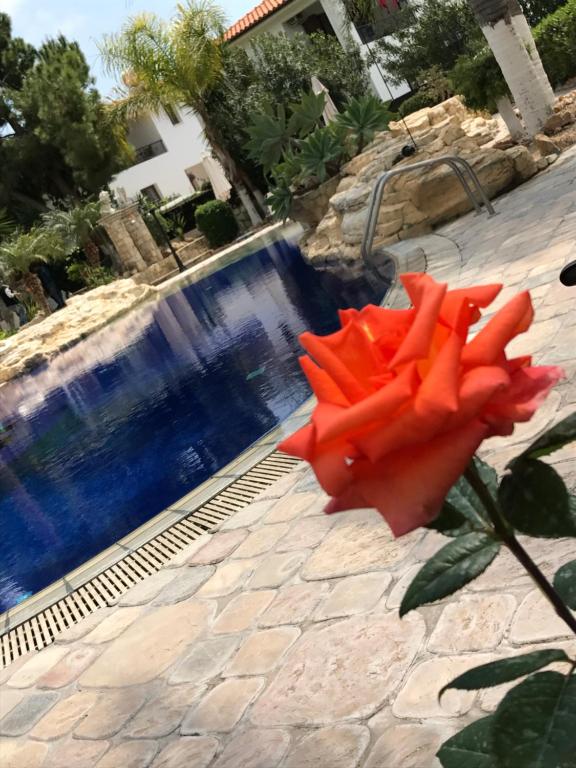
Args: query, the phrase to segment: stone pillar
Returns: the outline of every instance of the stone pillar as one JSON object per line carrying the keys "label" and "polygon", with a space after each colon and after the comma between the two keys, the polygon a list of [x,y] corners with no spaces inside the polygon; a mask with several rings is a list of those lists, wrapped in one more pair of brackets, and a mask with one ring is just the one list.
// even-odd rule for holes
{"label": "stone pillar", "polygon": [[120,272],[125,275],[131,275],[144,270],[148,266],[162,260],[163,256],[159,248],[156,244],[138,209],[138,205],[134,204],[106,215],[98,222],[104,227],[112,242],[118,255]]}
{"label": "stone pillar", "polygon": [[162,260],[163,256],[142,217],[136,203],[121,210],[125,227],[135,246],[140,253],[147,266],[158,262]]}
{"label": "stone pillar", "polygon": [[98,224],[103,226],[113,244],[117,254],[119,262],[119,268],[122,274],[128,276],[146,269],[146,264],[140,253],[126,229],[122,211],[117,211],[103,217]]}

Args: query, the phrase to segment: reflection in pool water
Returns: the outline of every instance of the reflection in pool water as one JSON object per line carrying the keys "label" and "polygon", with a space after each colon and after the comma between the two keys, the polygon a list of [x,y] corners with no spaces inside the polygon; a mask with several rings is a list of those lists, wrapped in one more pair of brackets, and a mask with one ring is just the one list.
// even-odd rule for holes
{"label": "reflection in pool water", "polygon": [[0,518],[3,530],[0,540],[0,610],[8,608],[72,570],[170,505],[209,477],[300,406],[310,394],[298,364],[298,335],[306,328],[322,334],[337,328],[337,307],[363,304],[379,298],[367,285],[328,285],[302,261],[297,247],[281,240],[154,304],[148,304],[66,352],[41,371],[2,388],[0,422],[11,427],[7,444],[0,451]]}

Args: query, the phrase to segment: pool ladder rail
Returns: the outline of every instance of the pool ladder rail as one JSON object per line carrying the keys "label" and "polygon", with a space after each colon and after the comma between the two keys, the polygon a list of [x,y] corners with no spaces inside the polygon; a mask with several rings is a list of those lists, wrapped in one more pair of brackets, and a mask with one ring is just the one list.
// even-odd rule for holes
{"label": "pool ladder rail", "polygon": [[458,178],[477,214],[481,214],[483,205],[490,217],[496,214],[495,210],[487,196],[475,172],[468,162],[461,157],[450,155],[396,167],[384,173],[378,178],[371,197],[361,250],[362,258],[368,265],[371,261],[376,231],[380,209],[386,186],[391,179],[400,175],[417,171],[421,172],[440,165],[448,165]]}

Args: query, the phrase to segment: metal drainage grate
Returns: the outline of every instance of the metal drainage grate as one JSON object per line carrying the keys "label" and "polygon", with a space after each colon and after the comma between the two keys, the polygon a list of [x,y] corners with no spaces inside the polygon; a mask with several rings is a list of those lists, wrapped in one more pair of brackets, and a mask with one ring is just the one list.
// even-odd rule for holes
{"label": "metal drainage grate", "polygon": [[288,474],[298,467],[301,461],[275,451],[205,503],[170,527],[101,573],[36,615],[0,636],[0,668],[6,667],[21,656],[33,650],[40,650],[54,642],[57,635],[100,608],[114,605],[120,597],[136,584],[159,570],[190,543],[250,503],[264,490],[283,476]]}

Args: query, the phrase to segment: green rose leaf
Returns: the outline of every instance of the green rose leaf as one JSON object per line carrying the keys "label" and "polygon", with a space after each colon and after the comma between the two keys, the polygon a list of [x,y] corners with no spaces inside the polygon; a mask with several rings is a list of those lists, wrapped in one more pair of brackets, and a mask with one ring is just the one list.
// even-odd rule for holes
{"label": "green rose leaf", "polygon": [[574,766],[574,757],[576,753],[576,677],[548,671],[536,673],[508,692],[495,712],[492,730],[494,750],[499,768],[559,768],[570,765]]}
{"label": "green rose leaf", "polygon": [[505,475],[501,482],[498,495],[502,511],[507,520],[520,532],[535,537],[552,538],[576,536],[576,506],[570,496],[563,480],[551,466],[534,459],[523,459],[514,463],[509,474]]}
{"label": "green rose leaf", "polygon": [[[463,474],[449,492],[440,514],[434,521],[427,526],[447,536],[453,537],[458,536],[474,531],[487,531],[492,527],[483,505]],[[474,462],[481,477],[495,498],[497,497],[498,478],[494,469],[475,456]]]}
{"label": "green rose leaf", "polygon": [[488,716],[471,724],[444,743],[436,755],[444,768],[493,768],[495,764],[492,744],[492,732],[493,716]]}
{"label": "green rose leaf", "polygon": [[400,617],[420,606],[443,598],[453,593],[480,575],[496,557],[501,544],[485,534],[473,532],[459,537],[448,543],[427,562],[416,575],[403,598],[400,608]]}
{"label": "green rose leaf", "polygon": [[576,560],[564,565],[558,570],[554,578],[554,587],[569,608],[576,611]]}
{"label": "green rose leaf", "polygon": [[448,689],[474,690],[497,686],[534,672],[554,662],[570,662],[569,658],[564,651],[551,649],[534,652],[511,658],[503,659],[488,663],[472,669],[464,673],[442,688],[439,697]]}
{"label": "green rose leaf", "polygon": [[569,443],[576,440],[576,412],[561,421],[543,434],[528,448],[518,457],[512,460],[508,466],[512,466],[517,461],[527,458],[536,459],[554,452]]}

